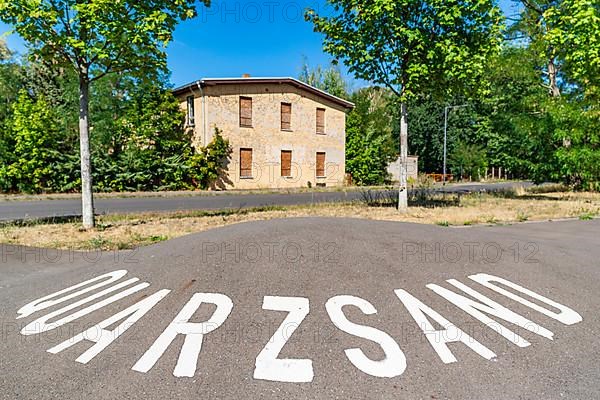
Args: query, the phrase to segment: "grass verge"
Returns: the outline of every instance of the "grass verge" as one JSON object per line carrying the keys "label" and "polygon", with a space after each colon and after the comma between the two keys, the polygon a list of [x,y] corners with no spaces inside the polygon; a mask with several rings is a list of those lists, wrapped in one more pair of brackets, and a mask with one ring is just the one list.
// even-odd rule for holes
{"label": "grass verge", "polygon": [[533,193],[518,190],[513,193],[496,193],[464,195],[449,202],[447,197],[440,197],[422,205],[418,202],[405,213],[398,213],[395,209],[384,204],[368,205],[366,201],[346,204],[321,204],[306,206],[270,207],[212,212],[202,211],[99,216],[97,229],[81,231],[79,222],[68,220],[57,223],[30,223],[18,225],[5,225],[0,228],[0,242],[5,243],[54,248],[83,250],[98,249],[130,249],[214,228],[243,222],[281,218],[308,217],[347,217],[434,224],[444,227],[484,224],[490,225],[569,218],[588,220],[600,215],[600,193],[575,193],[571,192]]}

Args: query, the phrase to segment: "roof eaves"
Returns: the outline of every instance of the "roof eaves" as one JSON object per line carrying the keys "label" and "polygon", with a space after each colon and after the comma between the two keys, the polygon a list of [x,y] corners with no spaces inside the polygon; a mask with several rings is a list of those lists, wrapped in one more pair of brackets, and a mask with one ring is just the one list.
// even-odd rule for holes
{"label": "roof eaves", "polygon": [[247,78],[205,78],[179,87],[172,90],[173,93],[178,94],[191,90],[197,85],[204,85],[202,86],[214,85],[222,83],[228,84],[241,83],[288,83],[308,91],[339,104],[348,109],[354,108],[354,103],[348,101],[294,78],[288,77],[249,77]]}

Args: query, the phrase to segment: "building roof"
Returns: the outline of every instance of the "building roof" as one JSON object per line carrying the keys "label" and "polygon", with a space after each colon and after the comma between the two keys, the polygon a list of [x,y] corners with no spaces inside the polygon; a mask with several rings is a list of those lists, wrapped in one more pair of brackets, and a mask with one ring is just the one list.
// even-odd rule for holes
{"label": "building roof", "polygon": [[353,103],[328,93],[322,90],[291,77],[242,77],[240,78],[206,78],[175,88],[172,92],[176,95],[183,94],[198,87],[199,84],[202,87],[231,84],[288,84],[306,91],[337,104],[347,109],[355,108]]}

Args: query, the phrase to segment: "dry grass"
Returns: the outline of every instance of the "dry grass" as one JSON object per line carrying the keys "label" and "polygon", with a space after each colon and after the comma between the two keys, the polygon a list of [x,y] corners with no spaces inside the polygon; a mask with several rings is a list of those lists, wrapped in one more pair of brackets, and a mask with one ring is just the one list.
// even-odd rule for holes
{"label": "dry grass", "polygon": [[600,193],[547,193],[534,195],[520,192],[514,192],[501,195],[473,195],[463,196],[459,206],[433,207],[411,207],[407,213],[398,213],[393,207],[370,207],[363,204],[329,204],[248,210],[219,213],[182,212],[166,214],[141,214],[125,216],[100,216],[98,228],[88,231],[81,231],[78,223],[42,224],[27,226],[5,226],[0,229],[0,242],[52,248],[75,249],[119,249],[132,248],[226,225],[250,221],[313,216],[362,218],[380,220],[413,222],[446,226],[462,226],[480,224],[498,224],[566,218],[588,219],[600,214]]}

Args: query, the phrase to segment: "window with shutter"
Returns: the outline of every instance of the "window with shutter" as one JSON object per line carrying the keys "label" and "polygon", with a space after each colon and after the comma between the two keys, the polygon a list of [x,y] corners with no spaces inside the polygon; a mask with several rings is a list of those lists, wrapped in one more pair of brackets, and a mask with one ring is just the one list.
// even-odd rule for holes
{"label": "window with shutter", "polygon": [[188,96],[187,99],[187,122],[188,126],[194,126],[195,124],[195,117],[194,100],[194,96]]}
{"label": "window with shutter", "polygon": [[240,97],[239,105],[240,111],[239,109],[240,121],[240,126],[245,127],[252,127],[252,98],[246,97]]}
{"label": "window with shutter", "polygon": [[317,108],[316,113],[316,133],[319,134],[325,134],[325,109],[321,108]]}
{"label": "window with shutter", "polygon": [[242,148],[240,151],[240,177],[252,177],[252,149]]}
{"label": "window with shutter", "polygon": [[325,163],[326,153],[324,152],[317,152],[316,155],[316,176],[319,177],[325,177]]}
{"label": "window with shutter", "polygon": [[282,150],[281,153],[281,176],[284,177],[291,177],[291,169],[292,155],[292,151],[286,150]]}
{"label": "window with shutter", "polygon": [[281,129],[284,130],[291,130],[291,122],[292,104],[288,103],[281,103]]}

